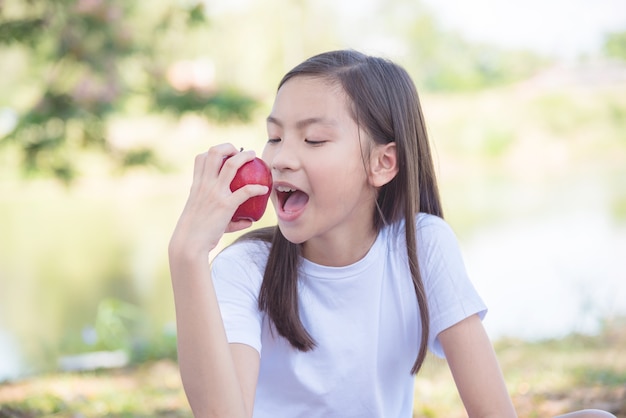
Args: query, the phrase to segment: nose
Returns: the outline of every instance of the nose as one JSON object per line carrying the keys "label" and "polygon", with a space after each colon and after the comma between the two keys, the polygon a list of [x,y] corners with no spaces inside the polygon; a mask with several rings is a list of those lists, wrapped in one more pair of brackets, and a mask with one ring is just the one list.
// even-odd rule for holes
{"label": "nose", "polygon": [[293,141],[289,142],[282,139],[277,143],[268,143],[265,148],[263,154],[263,158],[272,169],[280,172],[285,171],[292,171],[297,170],[300,166],[300,161],[297,149],[297,145]]}

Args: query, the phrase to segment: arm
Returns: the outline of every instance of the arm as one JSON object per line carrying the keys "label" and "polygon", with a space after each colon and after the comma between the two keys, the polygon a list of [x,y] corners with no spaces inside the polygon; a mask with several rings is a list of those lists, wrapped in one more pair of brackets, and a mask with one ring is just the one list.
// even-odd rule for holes
{"label": "arm", "polygon": [[463,403],[470,418],[503,417],[517,417],[509,395],[493,348],[480,319],[476,314],[443,331],[438,336]]}
{"label": "arm", "polygon": [[240,344],[228,344],[212,282],[207,258],[194,264],[190,259],[189,265],[180,265],[185,263],[172,263],[172,277],[176,314],[179,365],[184,389],[195,417],[251,417],[255,390],[259,367],[259,356],[254,348]]}
{"label": "arm", "polygon": [[[237,168],[253,158],[253,154],[247,152],[237,153],[232,145],[220,145],[196,157],[193,181],[189,197],[169,244],[169,260],[176,312],[179,363],[184,388],[195,417],[251,417],[259,365],[259,355],[253,348],[237,344],[228,344],[213,284],[208,260],[209,252],[216,246],[224,232],[235,231],[250,226],[250,221],[231,222],[230,219],[237,207],[251,196],[262,194],[267,191],[267,187],[255,185],[246,186],[232,193],[229,187]],[[225,155],[235,155],[228,159],[220,172],[222,161]]]}

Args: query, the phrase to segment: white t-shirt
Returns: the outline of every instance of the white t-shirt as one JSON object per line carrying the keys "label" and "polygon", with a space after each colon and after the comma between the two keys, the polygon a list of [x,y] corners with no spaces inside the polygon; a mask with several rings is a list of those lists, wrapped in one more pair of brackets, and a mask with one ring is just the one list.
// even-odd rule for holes
{"label": "white t-shirt", "polygon": [[[261,362],[254,407],[254,418],[335,417],[339,418],[358,417],[413,417],[414,376],[409,373],[417,355],[421,329],[416,298],[407,262],[403,222],[382,229],[372,247],[363,259],[347,267],[329,267],[302,260],[299,280],[299,302],[301,321],[318,346],[311,351],[301,353],[269,327],[268,318],[258,310],[257,300],[270,244],[258,241],[243,241],[227,248],[213,260],[213,278],[229,342],[251,345],[260,353]],[[476,313],[484,318],[486,307],[467,276],[456,237],[445,221],[432,215],[420,214],[417,218],[418,258],[430,309],[430,328],[429,349],[438,355],[444,355],[436,336],[443,330]]]}

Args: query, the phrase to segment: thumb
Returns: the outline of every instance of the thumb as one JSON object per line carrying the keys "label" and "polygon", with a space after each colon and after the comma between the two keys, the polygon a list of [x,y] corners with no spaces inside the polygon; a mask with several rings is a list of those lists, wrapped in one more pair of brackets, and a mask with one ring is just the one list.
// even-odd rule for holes
{"label": "thumb", "polygon": [[248,184],[233,192],[233,196],[237,196],[237,200],[241,200],[240,204],[252,197],[265,195],[269,192],[269,188],[265,185],[253,184]]}

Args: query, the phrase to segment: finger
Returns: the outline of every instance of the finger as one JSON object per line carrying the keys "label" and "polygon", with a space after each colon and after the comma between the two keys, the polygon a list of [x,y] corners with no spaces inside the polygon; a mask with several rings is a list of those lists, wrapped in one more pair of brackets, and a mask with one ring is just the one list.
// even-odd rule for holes
{"label": "finger", "polygon": [[250,198],[257,196],[265,195],[269,191],[268,187],[264,185],[254,184],[248,184],[233,192],[232,191],[232,196],[233,200],[237,205],[237,207],[243,203]]}
{"label": "finger", "polygon": [[254,223],[250,220],[246,219],[245,220],[231,221],[228,225],[225,232],[236,232],[250,227]]}
{"label": "finger", "polygon": [[200,189],[203,182],[204,175],[205,163],[207,156],[207,152],[196,155],[194,162],[192,181],[190,189],[190,196],[196,193]]}
{"label": "finger", "polygon": [[207,158],[205,161],[205,169],[207,173],[211,173],[216,176],[220,171],[224,163],[226,158],[233,156],[239,152],[232,144],[228,143],[223,143],[210,148],[207,153]]}
{"label": "finger", "polygon": [[[252,197],[266,194],[269,190],[268,186],[251,184],[242,187],[231,194],[232,200],[236,205],[231,215],[235,212],[236,208]],[[241,220],[233,221],[231,220],[228,225],[225,232],[235,232],[250,227],[253,222],[247,219],[243,219]]]}
{"label": "finger", "polygon": [[236,148],[231,144],[226,143],[213,146],[208,150],[196,156],[194,162],[194,167],[191,190],[199,188],[208,173],[212,173],[216,177],[221,167],[222,163],[226,157],[232,155],[237,152]]}
{"label": "finger", "polygon": [[238,170],[246,163],[253,160],[256,156],[255,152],[251,150],[246,151],[238,152],[229,157],[223,162],[218,170],[221,180],[228,185],[232,182]]}

